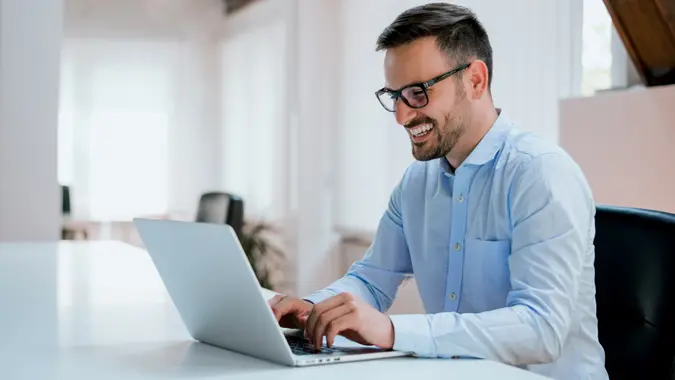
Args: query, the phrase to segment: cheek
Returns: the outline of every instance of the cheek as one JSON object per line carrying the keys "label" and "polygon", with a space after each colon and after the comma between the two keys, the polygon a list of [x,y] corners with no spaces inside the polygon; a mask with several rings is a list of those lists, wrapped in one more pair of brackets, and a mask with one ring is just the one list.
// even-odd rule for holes
{"label": "cheek", "polygon": [[436,126],[440,126],[443,119],[442,115],[438,109],[430,107],[424,107],[421,111],[423,112],[418,112],[416,119],[421,120],[430,120],[436,123]]}
{"label": "cheek", "polygon": [[436,123],[437,127],[441,127],[445,124],[446,116],[452,112],[452,105],[444,105],[437,101],[424,108],[424,115],[432,120]]}

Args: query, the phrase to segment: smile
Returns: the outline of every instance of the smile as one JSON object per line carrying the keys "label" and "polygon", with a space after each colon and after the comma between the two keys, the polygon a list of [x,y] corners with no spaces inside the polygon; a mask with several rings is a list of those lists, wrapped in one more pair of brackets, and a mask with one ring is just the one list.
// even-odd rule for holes
{"label": "smile", "polygon": [[434,128],[432,124],[424,124],[408,129],[408,130],[411,136],[416,137],[422,137]]}
{"label": "smile", "polygon": [[412,138],[414,142],[421,142],[426,139],[424,139],[434,127],[433,124],[424,124],[408,129],[408,132]]}

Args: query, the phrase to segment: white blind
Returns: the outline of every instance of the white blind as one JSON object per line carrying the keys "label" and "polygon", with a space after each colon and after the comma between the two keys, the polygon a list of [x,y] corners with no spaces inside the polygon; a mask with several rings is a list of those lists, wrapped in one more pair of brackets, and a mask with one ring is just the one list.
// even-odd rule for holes
{"label": "white blind", "polygon": [[105,39],[101,40],[68,40],[63,56],[59,135],[59,180],[72,187],[75,215],[101,220],[127,219],[139,215],[167,213],[168,193],[168,145],[169,121],[173,111],[175,46],[171,43]]}

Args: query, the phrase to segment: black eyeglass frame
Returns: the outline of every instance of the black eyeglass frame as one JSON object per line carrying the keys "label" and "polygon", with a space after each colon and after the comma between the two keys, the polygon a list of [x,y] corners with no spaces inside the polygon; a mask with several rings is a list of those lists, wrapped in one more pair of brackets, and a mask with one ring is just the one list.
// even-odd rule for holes
{"label": "black eyeglass frame", "polygon": [[[392,90],[384,88],[377,90],[375,94],[380,104],[389,112],[395,112],[395,101],[401,98],[407,106],[411,108],[418,109],[425,107],[429,102],[429,97],[427,91],[427,89],[447,78],[469,67],[472,64],[468,63],[459,66],[449,71],[424,82],[414,83],[407,85],[404,87],[397,90]],[[403,91],[412,87],[418,87],[422,89],[425,97],[425,101],[423,105],[419,106],[412,106],[407,99],[403,95]],[[395,96],[394,105],[394,109],[389,109],[383,102],[380,97],[381,95],[386,93]]]}

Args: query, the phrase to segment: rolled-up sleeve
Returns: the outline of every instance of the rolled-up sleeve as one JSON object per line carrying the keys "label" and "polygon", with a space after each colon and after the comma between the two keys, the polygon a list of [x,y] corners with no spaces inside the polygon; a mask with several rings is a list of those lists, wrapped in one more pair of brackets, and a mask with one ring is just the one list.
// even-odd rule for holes
{"label": "rolled-up sleeve", "polygon": [[595,208],[589,188],[579,168],[565,155],[551,153],[532,158],[520,165],[511,178],[508,197],[512,236],[509,263],[511,285],[505,307],[480,313],[456,313],[452,312],[422,315],[391,315],[395,331],[395,349],[427,357],[477,357],[518,365],[539,364],[553,361],[560,355],[570,328],[584,261],[591,243]]}

